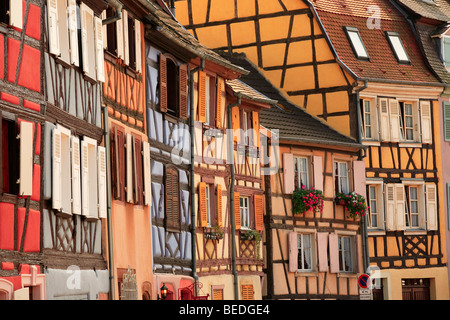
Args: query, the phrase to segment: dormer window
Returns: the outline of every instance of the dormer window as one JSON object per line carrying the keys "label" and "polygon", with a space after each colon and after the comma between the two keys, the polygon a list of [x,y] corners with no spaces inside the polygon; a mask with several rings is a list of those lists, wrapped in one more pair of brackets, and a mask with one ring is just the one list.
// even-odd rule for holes
{"label": "dormer window", "polygon": [[358,29],[353,27],[344,27],[345,32],[352,47],[354,53],[357,58],[361,60],[369,60],[369,56],[365,47],[363,43]]}
{"label": "dormer window", "polygon": [[410,60],[407,54],[399,35],[397,32],[386,32],[386,35],[389,41],[391,48],[393,51],[395,55],[398,62],[402,64],[409,64]]}

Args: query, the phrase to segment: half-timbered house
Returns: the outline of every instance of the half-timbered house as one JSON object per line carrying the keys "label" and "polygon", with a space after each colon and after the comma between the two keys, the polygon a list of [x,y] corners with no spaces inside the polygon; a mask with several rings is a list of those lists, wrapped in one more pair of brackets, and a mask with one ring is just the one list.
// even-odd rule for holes
{"label": "half-timbered house", "polygon": [[106,225],[107,211],[107,192],[106,151],[103,140],[102,97],[102,86],[105,78],[104,71],[102,24],[101,12],[107,8],[107,3],[103,1],[48,0],[43,2],[42,13],[45,18],[42,35],[44,42],[42,53],[43,61],[42,74],[45,80],[45,126],[43,132],[43,154],[44,160],[43,183],[43,241],[44,265],[47,278],[47,299],[73,299],[88,300],[107,299],[110,290],[109,275],[106,260],[105,243],[106,239],[101,227]]}
{"label": "half-timbered house", "polygon": [[45,14],[43,10],[42,1],[18,1],[2,1],[0,8],[0,160],[0,300],[26,299],[41,300],[46,299],[46,277],[44,270],[42,239],[42,208],[41,204],[42,194],[41,181],[43,162],[42,134],[44,127],[45,94],[42,74],[43,64],[42,50],[45,38],[42,25]]}
{"label": "half-timbered house", "polygon": [[111,177],[110,192],[111,202],[109,244],[110,273],[114,280],[112,284],[113,300],[149,300],[153,298],[153,293],[150,206],[151,208],[150,147],[148,142],[145,97],[144,28],[143,19],[149,12],[146,6],[147,1],[133,1],[129,0],[110,6],[102,13],[103,23],[104,66],[103,103],[107,116],[104,120],[105,142],[109,144],[108,153]]}
{"label": "half-timbered house", "polygon": [[325,121],[329,126],[367,145],[367,153],[360,153],[360,160],[365,158],[368,202],[372,203],[367,222],[369,233],[366,241],[365,268],[369,267],[369,255],[371,267],[381,269],[374,298],[399,299],[412,297],[415,283],[424,290],[417,297],[448,299],[447,257],[445,247],[443,193],[442,185],[441,138],[437,133],[439,109],[437,101],[444,87],[426,64],[408,21],[390,1],[349,1],[341,2],[325,0],[307,1],[298,0],[260,1],[195,2],[188,0],[176,1],[177,17],[198,40],[211,48],[245,53],[262,71],[292,102]]}

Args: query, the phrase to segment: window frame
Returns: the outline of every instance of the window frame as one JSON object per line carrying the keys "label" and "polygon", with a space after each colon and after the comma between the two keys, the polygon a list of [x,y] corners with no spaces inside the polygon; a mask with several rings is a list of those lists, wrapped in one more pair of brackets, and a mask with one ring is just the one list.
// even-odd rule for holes
{"label": "window frame", "polygon": [[[298,249],[297,258],[297,272],[314,272],[316,263],[315,262],[315,238],[314,233],[308,233],[302,232],[304,233],[297,233],[297,251]],[[304,265],[304,250],[303,246],[299,245],[299,238],[301,238],[300,244],[304,244],[303,238],[304,236],[308,236],[310,241],[309,245],[309,248],[310,268],[305,268]],[[302,259],[300,261],[300,254]]]}
{"label": "window frame", "polygon": [[[405,47],[404,46],[401,38],[398,32],[389,31],[385,31],[385,34],[389,44],[399,64],[405,64],[410,65],[411,63],[410,59]],[[401,49],[406,57],[407,60],[402,59],[397,49],[396,45],[393,41],[392,38],[398,38],[399,44],[401,45]]]}
{"label": "window frame", "polygon": [[[355,249],[356,251],[355,244],[355,237],[354,235],[342,234],[337,234],[338,240],[338,244],[339,266],[339,273],[355,273],[356,271],[356,262],[355,257],[356,259]],[[350,270],[346,270],[345,259],[345,252],[346,252],[349,251],[350,256],[351,260],[351,268]],[[350,243],[350,248],[347,250],[344,250],[343,245],[342,247],[343,242],[341,241],[346,239],[348,239]]]}
{"label": "window frame", "polygon": [[[450,35],[443,34],[441,40],[441,47],[442,61],[447,70],[450,70]],[[447,55],[449,56],[448,61],[446,59],[446,38],[448,42],[448,51]]]}
{"label": "window frame", "polygon": [[[240,212],[241,230],[251,230],[251,217],[250,196],[242,195],[241,194],[239,198]],[[248,224],[244,226],[245,217],[246,215]],[[247,207],[241,200],[246,200],[246,203]]]}
{"label": "window frame", "polygon": [[[400,133],[400,142],[412,143],[417,142],[421,142],[421,129],[420,119],[421,117],[418,104],[416,101],[408,100],[397,100],[399,108],[398,109],[399,113]],[[406,115],[406,105],[411,105],[411,115]],[[412,139],[407,139],[407,130],[412,130]],[[412,127],[407,126],[407,117],[410,117],[412,120]],[[417,130],[414,128],[417,127]]]}
{"label": "window frame", "polygon": [[[335,159],[334,158],[333,165],[333,170],[334,184],[335,194],[339,193],[340,192],[344,193],[348,193],[352,190],[350,173],[351,171],[351,162],[343,160]],[[344,177],[346,178],[347,186],[347,190],[342,190],[340,184],[337,180],[339,180]],[[340,175],[341,171],[340,166],[340,164],[345,164],[346,166],[346,176],[344,176]],[[338,165],[338,171],[336,174],[336,165]],[[338,185],[338,188],[336,188],[336,185]]]}
{"label": "window frame", "polygon": [[[370,57],[367,50],[365,46],[358,28],[354,27],[344,26],[344,30],[353,52],[358,60],[365,61],[370,61]],[[364,56],[359,53],[353,38],[351,37],[351,33],[355,33],[357,36],[360,44],[366,55]]]}
{"label": "window frame", "polygon": [[[311,158],[308,156],[298,155],[294,155],[293,159],[294,165],[294,188],[301,188],[302,186],[301,181],[302,181],[301,177],[301,173],[305,173],[306,175],[306,181],[305,188],[310,188],[312,183],[311,182],[311,175],[312,177],[311,170]],[[305,160],[306,164],[305,163],[306,171],[299,172],[300,165],[300,161],[298,160]]]}
{"label": "window frame", "polygon": [[[361,132],[363,140],[376,141],[380,139],[379,126],[379,117],[377,103],[375,98],[362,97],[360,101],[361,119]],[[370,116],[371,138],[366,135],[367,129],[366,131],[367,124],[366,115],[369,114]],[[366,111],[366,102],[369,103],[369,112]]]}
{"label": "window frame", "polygon": [[[382,218],[382,205],[380,204],[383,204],[381,197],[382,192],[380,192],[380,184],[375,184],[367,182],[367,202],[369,206],[367,224],[368,222],[368,229],[382,229],[381,225],[382,225],[384,221]],[[372,202],[373,200],[376,204],[376,208],[377,210],[374,214],[372,211],[373,205],[372,207]],[[377,225],[373,227],[373,223],[372,215],[375,215],[377,220]],[[375,198],[372,198],[371,193],[371,188],[374,188],[375,196]]]}

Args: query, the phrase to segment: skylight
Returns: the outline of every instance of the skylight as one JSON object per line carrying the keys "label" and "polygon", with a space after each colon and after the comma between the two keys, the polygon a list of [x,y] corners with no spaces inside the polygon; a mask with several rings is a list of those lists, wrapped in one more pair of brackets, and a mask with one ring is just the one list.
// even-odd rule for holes
{"label": "skylight", "polygon": [[407,54],[402,42],[398,33],[394,32],[386,32],[388,39],[392,49],[394,52],[397,59],[399,63],[410,63],[410,60]]}
{"label": "skylight", "polygon": [[345,30],[350,43],[351,43],[355,56],[359,59],[365,60],[369,60],[369,56],[364,45],[360,36],[359,31],[357,28],[351,27],[344,27]]}

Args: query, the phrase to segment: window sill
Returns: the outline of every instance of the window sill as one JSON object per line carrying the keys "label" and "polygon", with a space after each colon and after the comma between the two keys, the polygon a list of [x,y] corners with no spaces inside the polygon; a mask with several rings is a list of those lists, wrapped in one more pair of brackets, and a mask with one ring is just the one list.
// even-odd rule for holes
{"label": "window sill", "polygon": [[308,270],[309,271],[297,270],[295,273],[296,276],[300,276],[313,277],[318,277],[318,273],[314,271]]}
{"label": "window sill", "polygon": [[421,229],[413,229],[415,230],[410,229],[406,229],[404,232],[404,235],[425,235],[427,234],[427,230]]}
{"label": "window sill", "polygon": [[382,229],[368,229],[368,235],[370,236],[385,235],[386,233],[386,231]]}
{"label": "window sill", "polygon": [[362,143],[363,145],[372,146],[380,146],[381,142],[376,140],[363,140]]}
{"label": "window sill", "polygon": [[359,275],[355,272],[345,272],[339,271],[341,272],[337,273],[337,277],[342,278],[357,278],[358,276]]}
{"label": "window sill", "polygon": [[398,145],[400,147],[413,147],[411,148],[417,147],[415,148],[419,147],[422,147],[422,143],[420,142],[399,142]]}

